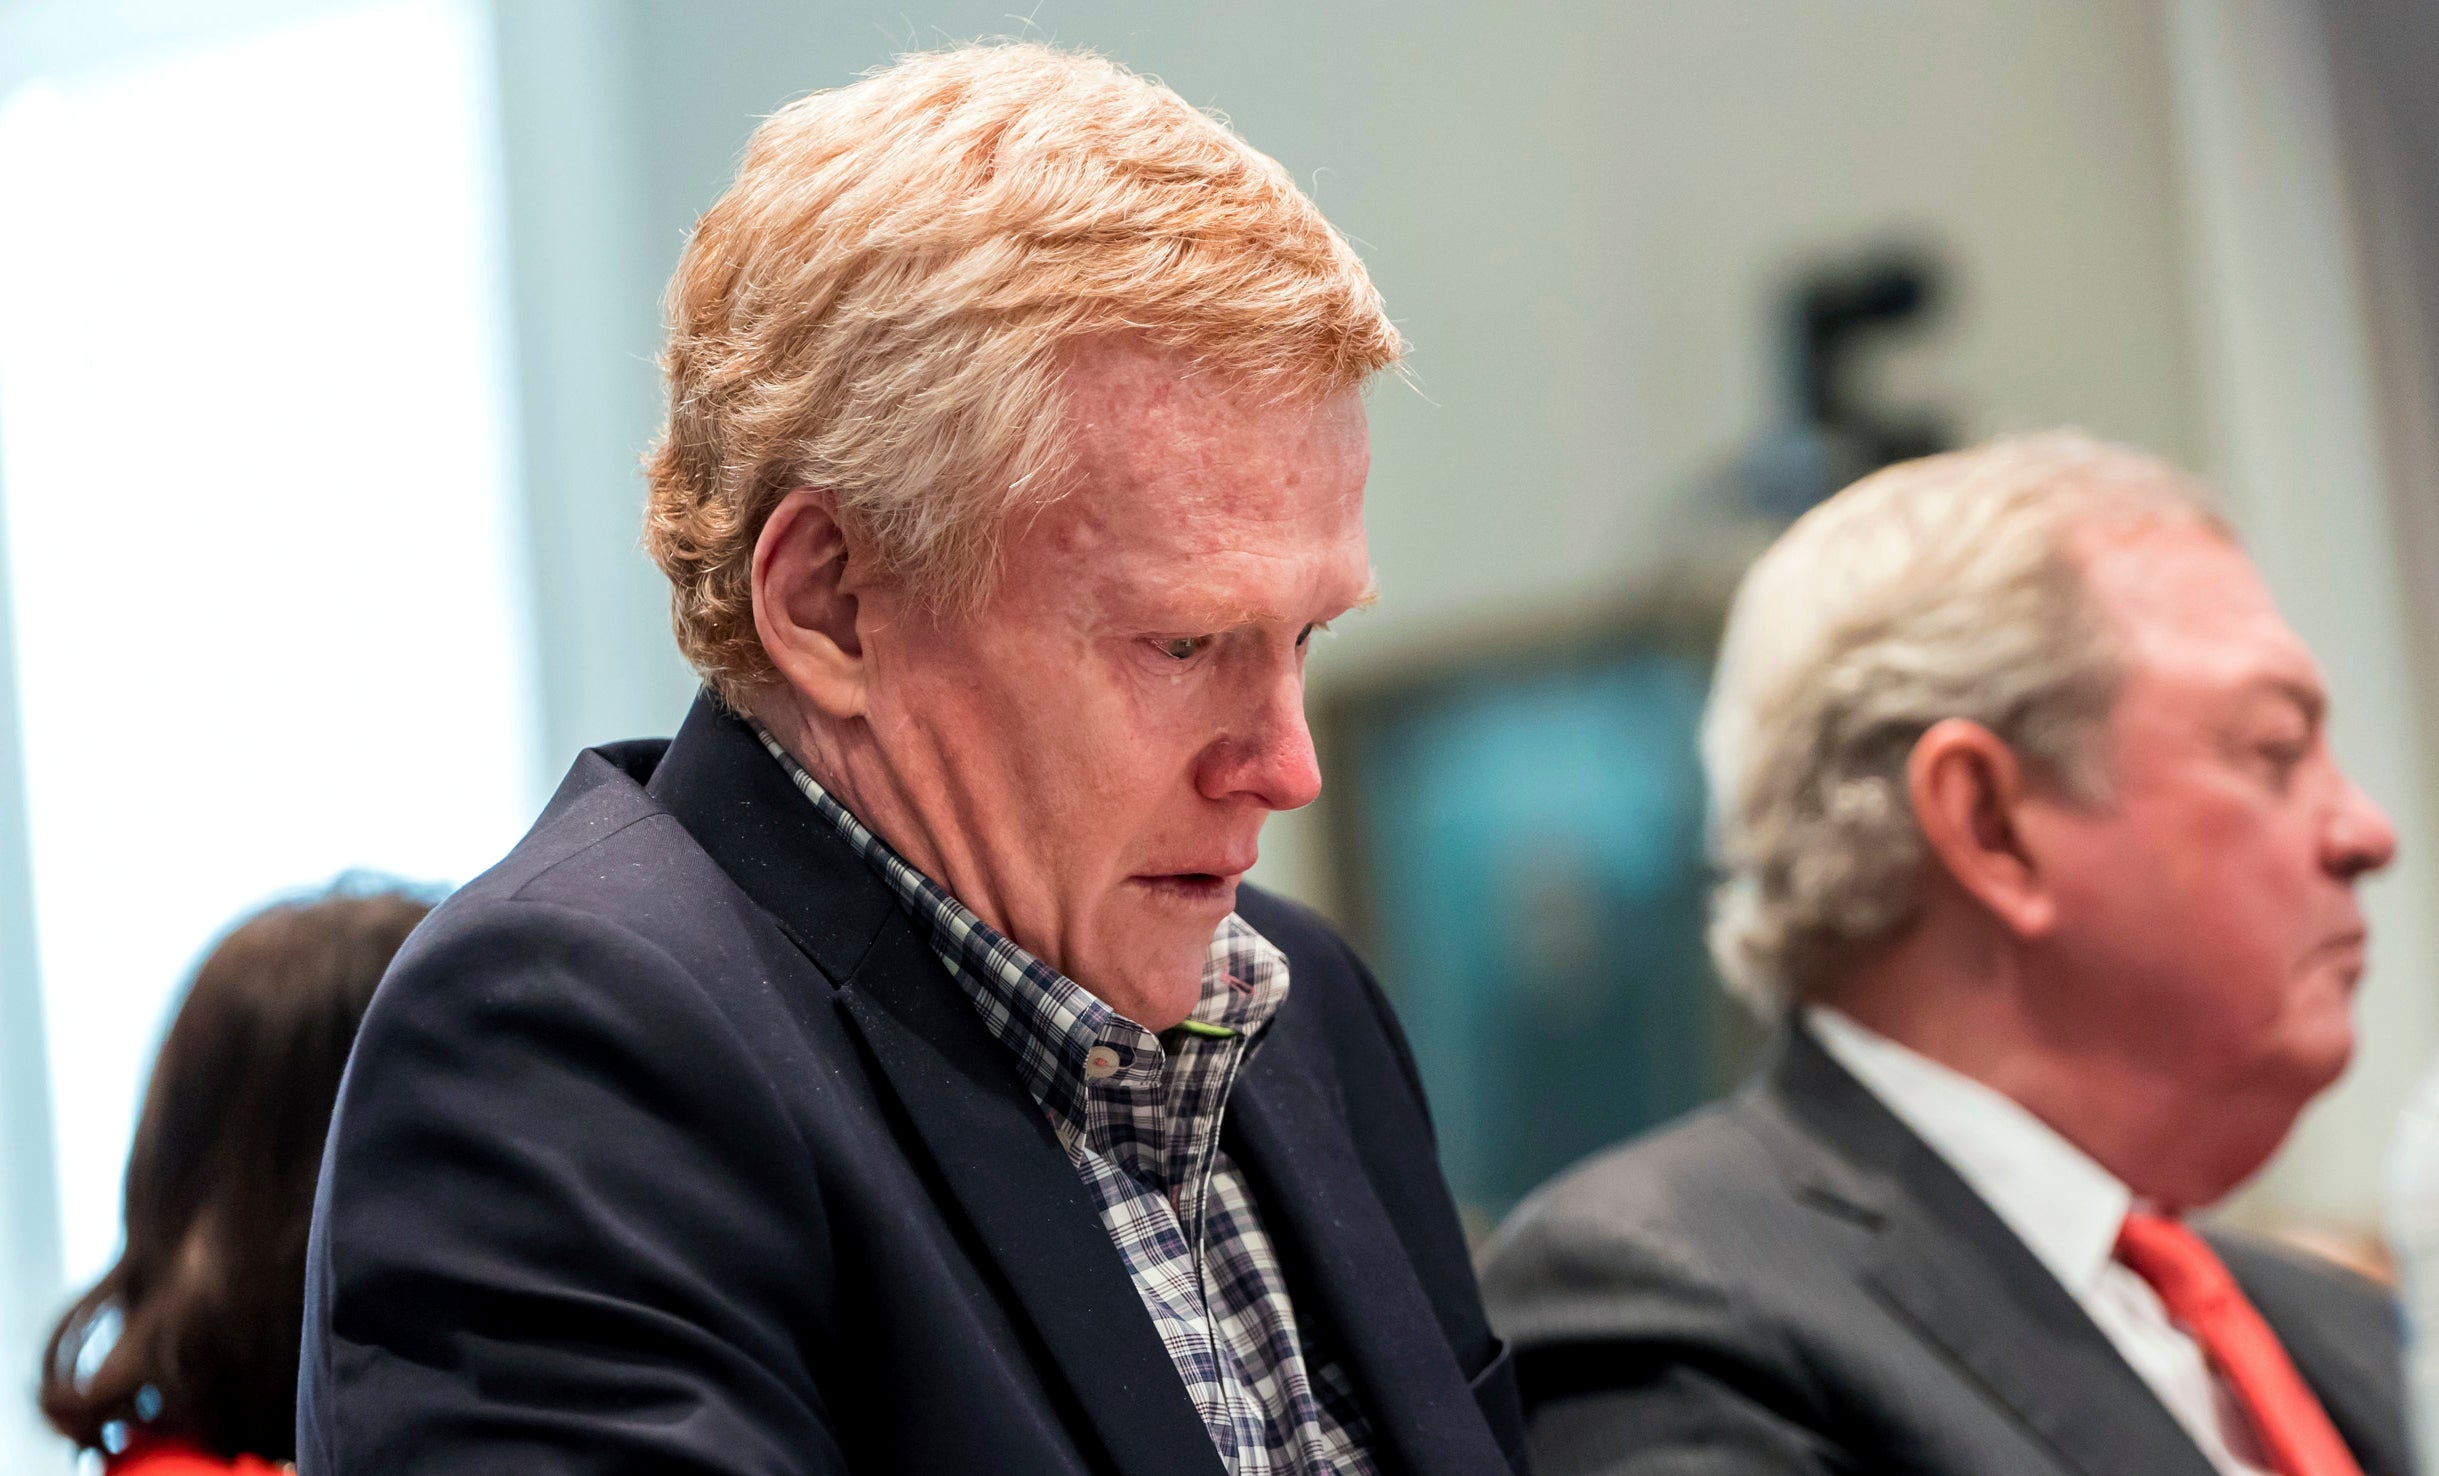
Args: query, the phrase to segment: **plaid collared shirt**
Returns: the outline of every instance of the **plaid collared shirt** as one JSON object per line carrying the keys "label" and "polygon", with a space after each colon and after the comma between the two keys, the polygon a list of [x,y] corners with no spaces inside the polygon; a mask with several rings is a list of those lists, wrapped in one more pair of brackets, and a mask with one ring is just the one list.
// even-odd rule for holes
{"label": "plaid collared shirt", "polygon": [[916,921],[930,930],[935,951],[993,1034],[1014,1055],[1021,1076],[1095,1200],[1102,1220],[1227,1470],[1239,1476],[1374,1476],[1369,1427],[1342,1367],[1314,1351],[1289,1302],[1282,1271],[1242,1173],[1218,1145],[1224,1109],[1236,1078],[1290,987],[1285,956],[1234,913],[1214,933],[1195,1015],[1163,1038],[1139,1026],[996,931],[904,860],[829,795],[766,731],[761,740],[815,807],[881,875]]}

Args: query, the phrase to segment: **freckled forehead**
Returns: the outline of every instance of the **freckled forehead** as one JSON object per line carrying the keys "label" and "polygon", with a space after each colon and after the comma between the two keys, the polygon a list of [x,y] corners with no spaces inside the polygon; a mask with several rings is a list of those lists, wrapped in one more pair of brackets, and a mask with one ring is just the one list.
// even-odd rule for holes
{"label": "freckled forehead", "polygon": [[1172,520],[1221,515],[1237,518],[1307,518],[1339,511],[1333,503],[1360,499],[1368,460],[1368,437],[1360,398],[1351,390],[1317,400],[1277,402],[1252,398],[1220,373],[1197,369],[1179,356],[1114,342],[1082,353],[1063,378],[1075,486],[1081,489],[1100,488],[1155,502]]}
{"label": "freckled forehead", "polygon": [[1282,613],[1319,601],[1356,602],[1367,590],[1360,505],[1368,466],[1368,438],[1360,399],[1352,390],[1316,401],[1268,402],[1248,397],[1217,373],[1198,371],[1177,356],[1121,344],[1102,344],[1077,359],[1064,378],[1072,471],[1064,494],[1041,513],[1020,543],[1029,545],[1039,574],[1056,562],[1064,577],[1118,598],[1147,592],[1181,602]]}

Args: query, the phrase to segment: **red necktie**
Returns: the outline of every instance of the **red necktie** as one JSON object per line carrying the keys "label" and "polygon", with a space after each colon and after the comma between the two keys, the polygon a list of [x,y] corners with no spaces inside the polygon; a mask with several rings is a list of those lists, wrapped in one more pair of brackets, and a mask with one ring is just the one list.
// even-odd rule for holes
{"label": "red necktie", "polygon": [[2116,1257],[2153,1287],[2172,1319],[2191,1334],[2244,1409],[2270,1466],[2281,1476],[2361,1476],[2359,1466],[2273,1332],[2241,1290],[2219,1257],[2198,1235],[2176,1220],[2135,1212],[2125,1217],[2116,1246]]}

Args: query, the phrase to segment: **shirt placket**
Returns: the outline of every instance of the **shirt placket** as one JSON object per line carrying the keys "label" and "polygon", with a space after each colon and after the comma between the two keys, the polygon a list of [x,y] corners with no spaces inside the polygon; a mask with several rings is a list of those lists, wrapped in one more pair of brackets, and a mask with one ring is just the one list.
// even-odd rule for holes
{"label": "shirt placket", "polygon": [[1229,1470],[1262,1471],[1259,1411],[1250,1404],[1231,1367],[1231,1355],[1216,1320],[1196,1229],[1185,1217],[1171,1153],[1188,1136],[1172,1113],[1178,1059],[1156,1038],[1119,1018],[1105,1024],[1086,1053],[1084,1144],[1129,1185],[1140,1213],[1164,1218],[1178,1252],[1174,1259],[1156,1258],[1152,1249],[1165,1238],[1156,1230],[1147,1234],[1139,1274],[1165,1283],[1172,1316],[1184,1320],[1177,1332],[1190,1339],[1209,1372],[1208,1388],[1188,1387]]}
{"label": "shirt placket", "polygon": [[1175,1182],[1192,1187],[1180,1200],[1180,1215],[1201,1268],[1208,1193],[1226,1108],[1256,1032],[1266,1020],[1266,992],[1242,980],[1236,966],[1233,930],[1224,928],[1214,943],[1195,1017],[1204,1024],[1224,1027],[1232,1033],[1222,1036],[1182,1034],[1173,1045],[1170,1093],[1173,1120],[1183,1118],[1184,1133],[1177,1147]]}
{"label": "shirt placket", "polygon": [[1172,1054],[1168,1097],[1173,1105],[1187,1103],[1185,1110],[1169,1113],[1170,1157],[1167,1172],[1171,1201],[1194,1257],[1198,1282],[1204,1286],[1206,1307],[1209,1301],[1205,1227],[1211,1177],[1215,1164],[1221,1112],[1212,1108],[1226,1101],[1242,1054],[1242,1039],[1219,1041],[1189,1037],[1177,1043]]}
{"label": "shirt placket", "polygon": [[1231,1034],[1214,1036],[1183,1028],[1166,1038],[1171,1054],[1166,1100],[1171,1138],[1171,1182],[1179,1187],[1173,1197],[1183,1234],[1192,1253],[1197,1298],[1221,1369],[1227,1403],[1244,1436],[1237,1470],[1270,1472],[1276,1457],[1293,1457],[1294,1439],[1275,1451],[1264,1434],[1270,1418],[1249,1379],[1255,1371],[1239,1366],[1243,1351],[1225,1325],[1226,1313],[1220,1285],[1228,1271],[1216,1262],[1209,1206],[1220,1157],[1219,1144],[1234,1081],[1249,1053],[1250,1031],[1261,1023],[1261,992],[1241,982],[1231,964],[1235,961],[1225,933],[1215,940],[1195,1018],[1201,1025],[1225,1027]]}
{"label": "shirt placket", "polygon": [[1167,1141],[1167,1125],[1161,1112],[1161,1084],[1169,1067],[1165,1050],[1156,1037],[1114,1014],[1101,1023],[1085,1053],[1083,1071],[1086,1105],[1086,1141],[1130,1178],[1166,1199],[1165,1186],[1159,1178]]}

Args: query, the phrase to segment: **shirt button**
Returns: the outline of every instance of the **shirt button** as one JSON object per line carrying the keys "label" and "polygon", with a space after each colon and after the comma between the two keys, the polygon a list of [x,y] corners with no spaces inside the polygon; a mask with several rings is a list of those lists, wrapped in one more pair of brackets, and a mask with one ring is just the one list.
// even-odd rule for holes
{"label": "shirt button", "polygon": [[1088,1078],[1096,1081],[1105,1080],[1117,1074],[1122,1066],[1121,1056],[1113,1047],[1103,1044],[1092,1047],[1085,1058],[1084,1072]]}

